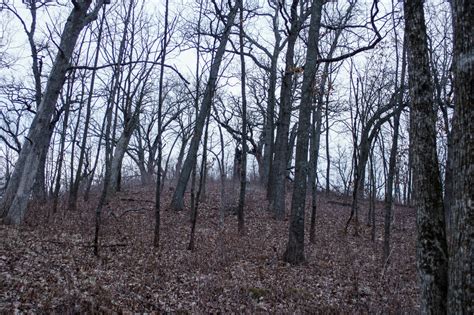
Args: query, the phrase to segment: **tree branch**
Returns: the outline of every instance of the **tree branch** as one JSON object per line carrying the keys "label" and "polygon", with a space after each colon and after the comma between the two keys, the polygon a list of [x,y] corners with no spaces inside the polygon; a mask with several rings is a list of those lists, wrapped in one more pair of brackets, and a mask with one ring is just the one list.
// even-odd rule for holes
{"label": "tree branch", "polygon": [[[142,63],[142,64],[163,65],[162,64],[161,62],[151,61],[128,61],[130,62],[116,63],[112,63],[99,66],[95,67],[91,66],[72,66],[67,69],[68,71],[80,69],[85,70],[98,70],[107,68],[112,67],[116,67]],[[166,67],[174,71],[186,84],[190,84],[190,82],[184,78],[184,76],[173,66],[165,64],[162,66]]]}

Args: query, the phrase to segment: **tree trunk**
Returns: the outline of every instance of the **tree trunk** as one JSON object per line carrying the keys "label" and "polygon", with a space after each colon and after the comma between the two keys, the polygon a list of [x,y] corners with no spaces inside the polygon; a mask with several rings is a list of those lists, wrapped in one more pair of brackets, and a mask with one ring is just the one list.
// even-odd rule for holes
{"label": "tree trunk", "polygon": [[[45,201],[47,196],[46,189],[46,162],[48,153],[49,145],[49,141],[46,148],[42,149],[39,158],[38,167],[34,185],[33,186],[32,194],[32,198],[37,202],[41,203]],[[48,129],[48,134],[44,136],[51,139],[54,129],[54,125],[55,124],[51,123]]]}
{"label": "tree trunk", "polygon": [[413,157],[413,189],[417,211],[417,266],[421,287],[421,313],[446,313],[446,303],[448,282],[447,271],[448,266],[444,211],[438,159],[436,149],[436,112],[434,107],[432,78],[429,66],[426,27],[424,17],[423,0],[404,1],[405,23],[405,30],[407,38],[407,58],[410,96],[411,104],[410,131],[412,141]]}
{"label": "tree trunk", "polygon": [[241,73],[241,86],[242,108],[242,156],[240,178],[240,189],[238,207],[237,215],[238,217],[238,231],[240,235],[244,235],[244,212],[246,192],[247,162],[247,109],[246,86],[246,72],[244,51],[243,30],[243,24],[244,18],[243,13],[244,9],[243,5],[243,1],[240,1],[240,10],[239,37],[240,51]]}
{"label": "tree trunk", "polygon": [[370,218],[369,218],[371,225],[371,241],[374,242],[375,240],[375,234],[376,230],[375,219],[376,205],[375,207],[376,195],[377,191],[376,190],[376,181],[374,165],[374,148],[372,148],[369,159],[370,167],[369,165],[370,169],[369,188],[370,186],[369,195],[369,208]]}
{"label": "tree trunk", "polygon": [[[205,166],[205,162],[207,159],[207,137],[205,137],[204,140],[202,160],[200,172],[199,182],[199,186],[196,195],[195,192],[195,185],[197,166],[194,168],[192,176],[191,201],[191,224],[190,241],[188,245],[188,250],[194,251],[195,247],[195,233],[197,221],[198,213],[198,209],[200,201],[200,196],[202,191],[204,176]],[[205,133],[207,136],[208,132],[209,120],[210,116],[208,116],[206,122],[206,128]]]}
{"label": "tree trunk", "polygon": [[277,219],[282,220],[285,215],[285,186],[287,171],[288,141],[290,120],[291,116],[291,103],[292,81],[295,67],[294,60],[295,47],[300,29],[300,19],[297,12],[299,0],[293,0],[291,7],[291,24],[289,32],[286,56],[285,72],[282,81],[280,96],[280,107],[279,118],[277,124],[277,130],[274,157],[272,168],[271,180],[272,184],[271,190],[272,194],[271,199],[271,207]]}
{"label": "tree trunk", "polygon": [[449,276],[449,292],[448,301],[450,314],[474,314],[474,270],[473,266],[474,258],[474,60],[473,56],[474,38],[474,2],[466,0],[454,0],[452,3],[453,7],[454,27],[454,53],[453,62],[454,78],[455,110],[453,120],[453,164],[455,177],[454,184],[454,201],[451,208],[452,212],[452,233],[453,245],[450,249]]}
{"label": "tree trunk", "polygon": [[[387,180],[386,185],[385,205],[384,220],[384,233],[383,256],[383,263],[387,262],[390,252],[390,241],[391,225],[393,209],[393,191],[394,179],[396,175],[396,168],[398,148],[399,129],[401,112],[394,115],[393,133],[392,144],[390,154]],[[406,46],[404,43],[402,57],[400,88],[398,96],[398,106],[402,106],[403,100],[405,82],[406,66]]]}
{"label": "tree trunk", "polygon": [[330,130],[329,125],[329,105],[328,103],[326,104],[325,113],[326,132],[325,137],[326,157],[326,196],[328,196],[330,191],[330,176],[331,160],[330,156],[329,139],[329,134]]}
{"label": "tree trunk", "polygon": [[267,188],[267,190],[270,185],[269,181],[272,161],[273,157],[274,147],[274,122],[275,116],[276,94],[277,74],[277,70],[278,58],[280,51],[276,45],[273,53],[271,61],[269,82],[268,97],[267,107],[266,111],[265,128],[264,147],[262,169],[261,180]]}
{"label": "tree trunk", "polygon": [[[205,128],[204,137],[206,146],[203,146],[203,159],[201,163],[202,163],[203,171],[203,177],[200,181],[201,185],[200,190],[201,192],[199,196],[200,196],[200,202],[205,202],[206,198],[206,184],[208,175],[207,154],[208,152],[207,143],[209,127],[209,120],[208,118],[206,124]],[[204,154],[204,151],[206,151],[206,154]]]}
{"label": "tree trunk", "polygon": [[298,123],[295,123],[292,127],[289,136],[287,150],[286,170],[285,173],[285,181],[289,180],[290,178],[292,166],[294,150],[297,136],[298,127]]}
{"label": "tree trunk", "polygon": [[264,140],[263,157],[261,179],[267,189],[267,199],[271,199],[271,190],[272,186],[269,181],[270,181],[274,151],[274,140],[275,118],[276,96],[277,84],[278,76],[277,69],[279,58],[282,48],[280,46],[281,40],[281,36],[278,29],[279,23],[279,10],[276,6],[273,18],[273,30],[275,39],[275,43],[273,49],[270,60],[268,97],[265,121]]}
{"label": "tree trunk", "polygon": [[[392,145],[390,153],[388,175],[386,185],[385,207],[384,224],[384,234],[383,257],[383,261],[386,262],[389,256],[390,250],[390,236],[391,226],[393,207],[393,186],[395,173],[396,163],[396,158],[398,150],[399,125],[400,119],[400,112],[394,118]],[[401,95],[403,95],[403,91],[400,91]],[[403,101],[401,96],[399,101]],[[403,83],[403,76],[402,74],[402,85]]]}
{"label": "tree trunk", "polygon": [[187,145],[188,137],[187,139],[185,135],[183,132],[182,138],[182,142],[177,159],[176,165],[175,166],[175,170],[174,177],[178,180],[180,175],[183,161],[184,155],[186,151],[185,150]]}
{"label": "tree trunk", "polygon": [[[311,186],[311,207],[310,230],[310,234],[309,238],[311,243],[315,243],[315,237],[317,202],[317,184],[316,180],[318,160],[319,154],[320,140],[322,120],[322,98],[318,94],[317,103],[317,107],[313,110],[312,115],[313,120],[311,128],[310,151],[310,163],[308,180]],[[324,81],[321,81],[318,93],[324,92]],[[324,71],[323,76],[324,78]]]}
{"label": "tree trunk", "polygon": [[57,173],[55,185],[53,193],[53,203],[52,212],[53,214],[57,212],[57,210],[59,199],[59,193],[61,185],[61,180],[62,166],[64,161],[65,147],[65,143],[69,121],[70,110],[72,101],[72,95],[75,78],[75,72],[73,72],[70,79],[69,79],[66,91],[66,95],[64,109],[65,114],[64,115],[62,129],[60,137],[60,146],[58,160]]}
{"label": "tree trunk", "polygon": [[130,119],[124,127],[124,130],[117,142],[112,159],[111,164],[111,176],[108,189],[110,194],[119,191],[120,176],[121,174],[122,162],[129,144],[132,134],[135,129],[138,122],[138,119],[140,104],[136,104],[137,108]]}
{"label": "tree trunk", "polygon": [[[317,170],[320,146],[322,123],[322,114],[326,83],[328,81],[330,69],[330,63],[325,63],[319,84],[317,97],[316,100],[316,108],[313,109],[312,115],[313,119],[312,130],[312,135],[310,141],[310,145],[311,149],[310,154],[310,165],[311,173],[310,171],[309,181],[312,186],[312,202],[311,211],[310,234],[310,242],[315,243],[315,231],[317,202]],[[339,38],[342,32],[342,28],[337,30],[328,54],[328,58],[332,58],[337,46]],[[353,2],[347,10],[346,17],[348,20],[355,5]],[[326,97],[326,114],[329,104],[329,88]],[[328,157],[327,162],[330,166],[329,155],[329,147],[327,144],[327,155]],[[327,169],[327,187],[329,189],[329,174]],[[329,125],[327,124],[328,133],[329,131]]]}
{"label": "tree trunk", "polygon": [[220,160],[216,155],[219,165],[221,185],[220,190],[220,196],[219,219],[219,226],[222,230],[224,227],[225,208],[227,204],[226,191],[226,181],[225,158],[225,144],[221,126],[218,125],[220,144],[221,145]]}
{"label": "tree trunk", "polygon": [[206,88],[200,110],[196,120],[193,135],[191,141],[189,150],[179,177],[177,185],[172,198],[171,207],[177,210],[181,210],[185,204],[183,199],[187,183],[189,179],[192,169],[196,163],[198,150],[206,119],[208,116],[210,111],[221,64],[225,51],[225,49],[236,14],[241,0],[238,0],[227,16],[227,23],[219,44],[217,51],[211,66],[208,82]]}
{"label": "tree trunk", "polygon": [[313,97],[313,89],[317,66],[319,34],[323,1],[321,0],[313,0],[312,3],[308,45],[302,89],[302,94],[300,107],[298,131],[298,137],[296,149],[295,166],[295,176],[291,207],[291,218],[289,230],[289,237],[286,250],[283,256],[284,260],[292,264],[297,264],[301,263],[305,260],[304,251],[304,234],[305,208],[307,181],[308,161],[308,145],[311,114],[311,108]]}
{"label": "tree trunk", "polygon": [[[84,128],[81,143],[81,148],[76,174],[75,178],[72,185],[71,184],[69,199],[69,208],[74,211],[76,208],[78,192],[79,192],[79,186],[82,179],[82,170],[84,163],[85,158],[86,146],[88,136],[90,120],[92,108],[92,100],[97,69],[93,69],[92,72],[90,85],[89,89],[89,93],[86,106],[86,115],[84,123]],[[97,41],[97,46],[94,58],[94,68],[97,67],[99,58],[100,48],[103,30],[103,26],[105,19],[105,15],[103,15],[100,23],[98,36]]]}
{"label": "tree trunk", "polygon": [[158,166],[158,170],[156,186],[155,196],[155,217],[154,240],[154,247],[158,248],[160,241],[160,226],[161,204],[161,184],[162,176],[161,172],[162,156],[162,109],[164,100],[163,97],[164,71],[164,66],[166,59],[166,54],[168,39],[168,29],[169,25],[168,21],[169,11],[169,0],[165,0],[165,16],[164,33],[164,37],[162,41],[162,48],[161,61],[159,83],[159,93],[158,116],[158,154],[156,163]]}
{"label": "tree trunk", "polygon": [[43,98],[35,116],[30,126],[27,139],[23,146],[5,195],[0,208],[3,214],[5,223],[20,224],[23,220],[26,211],[28,200],[30,196],[37,173],[41,155],[43,151],[49,149],[50,137],[47,137],[48,131],[58,98],[60,92],[64,83],[65,77],[70,65],[69,63],[77,40],[82,29],[91,21],[95,18],[98,10],[102,4],[102,1],[98,3],[96,7],[92,13],[88,14],[87,13],[92,1],[88,0],[77,1],[66,22],[61,38],[58,51],[49,76]]}

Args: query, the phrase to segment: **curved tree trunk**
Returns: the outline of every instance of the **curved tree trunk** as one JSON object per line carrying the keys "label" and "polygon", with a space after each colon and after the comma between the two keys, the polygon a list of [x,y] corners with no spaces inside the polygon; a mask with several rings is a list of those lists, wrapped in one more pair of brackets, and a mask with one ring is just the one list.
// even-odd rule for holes
{"label": "curved tree trunk", "polygon": [[[132,134],[136,127],[138,120],[138,112],[133,114],[133,116],[124,128],[124,130],[117,142],[112,159],[111,164],[110,180],[108,189],[110,194],[119,191],[120,175],[122,166],[122,162],[129,144]],[[139,107],[139,105],[136,106]]]}

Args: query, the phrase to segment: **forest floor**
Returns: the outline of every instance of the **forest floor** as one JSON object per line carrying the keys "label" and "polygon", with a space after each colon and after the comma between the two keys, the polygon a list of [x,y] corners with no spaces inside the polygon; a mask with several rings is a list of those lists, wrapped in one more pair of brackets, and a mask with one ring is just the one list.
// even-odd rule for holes
{"label": "forest floor", "polygon": [[[68,314],[73,313],[152,312],[161,313],[403,313],[419,313],[418,286],[415,263],[415,210],[407,207],[396,206],[392,234],[392,250],[388,264],[382,261],[383,203],[376,203],[376,240],[371,242],[370,229],[366,224],[366,202],[361,203],[361,220],[359,236],[354,236],[353,225],[346,235],[343,231],[351,209],[344,197],[333,195],[327,197],[322,194],[318,200],[316,239],[315,244],[305,243],[306,262],[298,266],[290,266],[281,260],[288,236],[288,220],[276,221],[267,210],[263,190],[249,188],[245,215],[246,236],[239,236],[237,232],[237,217],[231,214],[226,216],[223,229],[219,224],[219,189],[209,189],[206,201],[200,205],[196,233],[196,248],[194,252],[187,250],[190,228],[189,210],[162,212],[160,250],[153,249],[154,210],[154,193],[152,189],[142,189],[134,187],[119,193],[108,203],[102,221],[100,258],[93,255],[94,215],[96,200],[79,204],[77,212],[63,211],[51,216],[47,215],[48,206],[31,206],[25,223],[20,228],[0,225],[0,313],[29,312]],[[305,223],[309,232],[309,206]],[[165,196],[165,205],[171,196]]]}

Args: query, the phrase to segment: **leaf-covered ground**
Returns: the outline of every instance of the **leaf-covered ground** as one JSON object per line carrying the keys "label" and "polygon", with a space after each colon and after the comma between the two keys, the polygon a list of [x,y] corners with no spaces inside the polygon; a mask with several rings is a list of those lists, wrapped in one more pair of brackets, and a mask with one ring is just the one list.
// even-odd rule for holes
{"label": "leaf-covered ground", "polygon": [[[418,313],[418,295],[415,262],[415,216],[413,208],[395,207],[390,263],[386,264],[381,260],[382,252],[383,203],[377,204],[376,231],[375,243],[370,240],[370,228],[365,223],[367,205],[362,201],[360,235],[354,237],[353,226],[346,235],[343,230],[350,211],[342,196],[321,196],[318,204],[316,244],[306,243],[306,263],[292,267],[281,260],[288,236],[288,220],[276,222],[268,212],[263,192],[255,188],[249,190],[245,217],[247,232],[243,238],[237,234],[236,215],[227,214],[223,229],[219,224],[219,196],[216,189],[209,192],[206,201],[200,205],[196,236],[196,251],[187,251],[190,227],[189,211],[162,211],[161,249],[157,250],[152,247],[154,223],[153,190],[130,188],[114,197],[109,203],[103,217],[100,257],[94,257],[92,246],[96,200],[79,204],[77,212],[62,211],[54,215],[48,215],[49,206],[31,207],[26,223],[20,227],[0,226],[0,312],[95,313],[109,313],[121,311],[143,312],[224,313]],[[309,208],[306,219],[309,229]]]}

